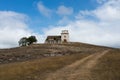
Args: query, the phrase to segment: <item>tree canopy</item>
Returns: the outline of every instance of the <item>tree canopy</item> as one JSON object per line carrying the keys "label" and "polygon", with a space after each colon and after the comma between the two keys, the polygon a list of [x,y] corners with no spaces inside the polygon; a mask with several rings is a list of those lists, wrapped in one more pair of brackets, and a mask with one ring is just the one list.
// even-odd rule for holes
{"label": "tree canopy", "polygon": [[29,38],[27,39],[29,43],[30,44],[34,44],[32,43],[37,42],[37,40],[35,36],[29,36],[31,37],[27,37]]}
{"label": "tree canopy", "polygon": [[23,37],[19,40],[18,44],[19,42],[19,46],[27,46],[34,43],[35,42],[37,42],[37,40],[35,36],[30,36],[27,38],[28,37]]}

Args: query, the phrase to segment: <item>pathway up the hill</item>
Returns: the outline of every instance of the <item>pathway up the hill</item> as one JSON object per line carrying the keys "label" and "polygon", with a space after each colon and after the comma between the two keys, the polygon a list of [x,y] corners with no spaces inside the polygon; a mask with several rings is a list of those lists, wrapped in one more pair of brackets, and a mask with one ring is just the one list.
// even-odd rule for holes
{"label": "pathway up the hill", "polygon": [[98,62],[98,59],[105,55],[105,54],[109,52],[109,50],[106,50],[101,53],[99,53],[91,54],[91,55],[84,58],[80,60],[76,61],[76,62],[61,69],[53,73],[50,73],[46,79],[44,80],[93,80],[93,77],[91,77],[91,71]]}

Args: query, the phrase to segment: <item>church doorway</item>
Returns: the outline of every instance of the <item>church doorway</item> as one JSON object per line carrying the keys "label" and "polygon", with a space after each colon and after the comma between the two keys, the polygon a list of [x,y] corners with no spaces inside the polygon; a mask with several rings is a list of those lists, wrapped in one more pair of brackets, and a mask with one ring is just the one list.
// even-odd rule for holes
{"label": "church doorway", "polygon": [[65,38],[64,40],[65,44],[67,41]]}

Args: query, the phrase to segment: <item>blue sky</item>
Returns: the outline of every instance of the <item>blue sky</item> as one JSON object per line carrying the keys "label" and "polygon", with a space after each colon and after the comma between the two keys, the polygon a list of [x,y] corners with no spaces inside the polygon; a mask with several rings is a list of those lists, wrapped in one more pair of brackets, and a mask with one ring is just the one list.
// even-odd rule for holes
{"label": "blue sky", "polygon": [[5,48],[18,46],[18,41],[21,37],[26,36],[33,35],[37,36],[38,40],[38,42],[43,43],[47,35],[59,35],[62,29],[68,29],[70,33],[70,40],[76,42],[82,42],[100,45],[115,47],[120,47],[119,42],[120,44],[120,36],[119,38],[120,32],[120,26],[119,28],[120,22],[120,5],[119,7],[120,0],[0,0],[0,34],[4,35],[0,37],[0,48]]}
{"label": "blue sky", "polygon": [[[74,13],[73,14],[68,16],[70,19],[73,19],[74,15],[78,13],[81,10],[91,10],[95,8],[97,8],[95,7],[99,5],[97,5],[98,3],[94,0],[0,0],[0,10],[3,11],[16,11],[14,12],[22,13],[28,15],[31,20],[30,28],[34,29],[36,31],[42,27],[48,27],[48,25],[56,25],[56,23],[64,16],[57,15],[55,11],[55,9],[56,11],[58,7],[64,5],[62,6],[70,7],[74,9]],[[41,2],[45,7],[50,9],[53,10],[51,17],[47,17],[40,13],[37,6],[38,2]]]}

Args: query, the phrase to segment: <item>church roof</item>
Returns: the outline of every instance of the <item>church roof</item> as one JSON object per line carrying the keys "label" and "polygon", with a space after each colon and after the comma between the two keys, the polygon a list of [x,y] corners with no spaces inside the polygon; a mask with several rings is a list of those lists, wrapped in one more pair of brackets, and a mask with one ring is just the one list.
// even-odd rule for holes
{"label": "church roof", "polygon": [[52,39],[57,40],[61,39],[61,36],[47,36],[46,40]]}

